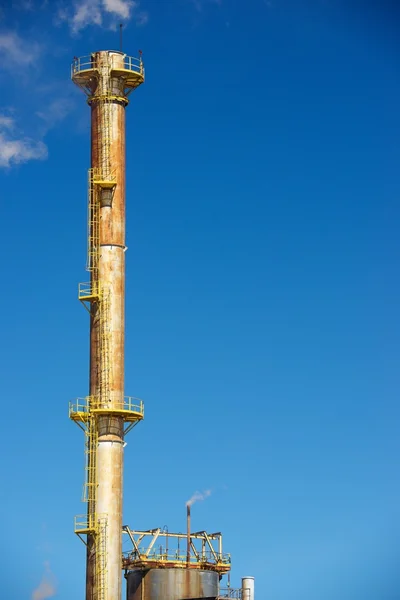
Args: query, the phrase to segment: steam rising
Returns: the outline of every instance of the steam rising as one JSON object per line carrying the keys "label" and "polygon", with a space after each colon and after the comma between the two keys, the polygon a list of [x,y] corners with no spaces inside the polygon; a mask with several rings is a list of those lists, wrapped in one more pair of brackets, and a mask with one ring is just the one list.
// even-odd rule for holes
{"label": "steam rising", "polygon": [[186,506],[192,507],[191,506],[197,501],[202,501],[204,500],[211,495],[211,490],[206,490],[202,492],[197,491],[193,494],[191,498],[186,502]]}
{"label": "steam rising", "polygon": [[54,597],[56,594],[56,588],[54,575],[51,571],[49,563],[45,563],[45,572],[40,583],[38,587],[33,591],[31,600],[45,600]]}

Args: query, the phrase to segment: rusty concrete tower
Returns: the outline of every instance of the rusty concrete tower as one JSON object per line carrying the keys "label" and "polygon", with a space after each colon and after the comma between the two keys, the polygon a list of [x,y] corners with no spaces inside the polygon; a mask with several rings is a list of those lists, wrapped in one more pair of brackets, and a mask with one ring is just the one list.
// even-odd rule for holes
{"label": "rusty concrete tower", "polygon": [[72,65],[71,80],[86,93],[91,110],[91,163],[88,179],[88,246],[87,269],[90,273],[90,282],[79,285],[79,298],[90,314],[90,379],[88,395],[70,406],[70,417],[85,431],[86,472],[83,499],[87,504],[87,514],[75,519],[75,531],[87,545],[86,600],[120,600],[122,588],[122,523],[124,438],[127,432],[141,420],[144,414],[142,401],[124,395],[124,317],[125,283],[125,110],[128,103],[128,95],[144,82],[144,70],[141,58],[135,59],[117,51],[98,51],[85,58],[75,58]]}

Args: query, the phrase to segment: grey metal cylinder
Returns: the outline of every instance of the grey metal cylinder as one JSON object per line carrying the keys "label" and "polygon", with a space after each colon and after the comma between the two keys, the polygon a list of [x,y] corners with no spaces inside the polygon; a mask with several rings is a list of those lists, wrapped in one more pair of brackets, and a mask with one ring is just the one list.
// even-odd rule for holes
{"label": "grey metal cylinder", "polygon": [[254,600],[254,577],[243,577],[242,580],[242,600]]}
{"label": "grey metal cylinder", "polygon": [[217,572],[186,569],[172,569],[151,569],[146,571],[138,570],[130,571],[127,575],[127,600],[180,600],[215,599],[218,595],[218,590],[219,576]]}

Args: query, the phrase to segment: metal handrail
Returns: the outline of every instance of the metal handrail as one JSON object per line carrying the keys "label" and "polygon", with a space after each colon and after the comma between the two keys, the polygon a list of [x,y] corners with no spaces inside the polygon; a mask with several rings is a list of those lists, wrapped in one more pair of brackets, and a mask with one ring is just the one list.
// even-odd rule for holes
{"label": "metal handrail", "polygon": [[85,530],[89,528],[89,519],[87,514],[83,515],[76,515],[74,518],[74,525],[75,531],[78,530]]}
{"label": "metal handrail", "polygon": [[98,296],[100,287],[98,281],[93,281],[95,282],[83,282],[79,283],[78,290],[78,297],[81,298],[89,297],[94,296]]}
{"label": "metal handrail", "polygon": [[[124,408],[121,410],[126,410],[132,412],[137,412],[143,415],[144,413],[144,401],[138,398],[126,396],[125,398],[124,396],[124,404],[123,402]],[[136,402],[140,402],[137,405]]]}
{"label": "metal handrail", "polygon": [[74,525],[75,531],[81,531],[89,529],[93,529],[95,526],[105,522],[107,518],[106,514],[99,514],[96,513],[88,515],[89,514],[79,515],[74,516]]}
{"label": "metal handrail", "polygon": [[220,588],[218,596],[219,599],[236,599],[240,600],[242,597],[242,592],[241,588]]}
{"label": "metal handrail", "polygon": [[[142,59],[124,55],[121,65],[121,60],[118,56],[118,62],[116,62],[116,57],[112,55],[111,69],[115,69],[124,70],[137,73],[143,75],[144,73],[144,68]],[[83,71],[96,70],[98,67],[94,56],[88,55],[90,56],[76,57],[73,61],[71,67],[71,76],[75,75]]]}
{"label": "metal handrail", "polygon": [[90,56],[76,57],[73,61],[71,67],[71,74],[73,75],[78,73],[82,71],[95,69],[96,67],[93,57],[89,55]]}
{"label": "metal handrail", "polygon": [[[123,69],[129,71],[136,72],[143,75],[144,70],[143,63],[142,59],[129,56],[125,55],[123,59]],[[112,68],[117,69],[121,69],[120,64],[114,64],[115,56],[112,56]]]}
{"label": "metal handrail", "polygon": [[[135,551],[126,552],[122,553],[125,559],[135,561],[143,561],[176,562],[187,562],[187,553],[178,550],[174,551],[169,550],[168,553],[161,550],[153,550],[147,555],[147,548],[139,548],[139,554]],[[191,563],[210,563],[214,564],[216,563],[214,555],[211,551],[207,551],[203,552],[199,549],[198,553],[198,557],[191,553],[190,560]],[[218,563],[226,564],[230,564],[231,561],[230,554],[218,554],[217,552]]]}
{"label": "metal handrail", "polygon": [[[144,415],[144,403],[141,399],[132,397],[124,397],[124,401],[120,403],[113,403],[111,410],[134,412],[139,414]],[[88,414],[93,410],[93,406],[89,403],[89,398],[77,398],[75,402],[70,404],[69,409],[70,415],[73,413],[81,413]]]}

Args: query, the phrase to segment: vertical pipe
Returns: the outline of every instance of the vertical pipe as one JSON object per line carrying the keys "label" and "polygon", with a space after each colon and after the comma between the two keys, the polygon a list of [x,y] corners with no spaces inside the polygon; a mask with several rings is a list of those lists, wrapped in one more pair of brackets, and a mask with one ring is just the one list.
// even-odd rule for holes
{"label": "vertical pipe", "polygon": [[[100,390],[99,375],[100,371],[99,356],[100,336],[107,333],[109,373],[108,378],[107,404],[104,408],[115,409],[123,405],[124,395],[124,337],[125,247],[125,104],[117,99],[106,100],[95,97],[109,95],[124,97],[123,82],[111,77],[108,65],[110,60],[123,62],[123,56],[106,51],[96,53],[96,63],[99,67],[100,75],[99,84],[92,101],[91,167],[105,169],[105,144],[109,147],[109,170],[117,177],[111,203],[109,193],[100,198],[100,248],[98,275],[102,288],[108,294],[107,332],[101,331],[98,307],[94,306],[91,316],[90,379],[90,394],[99,398]],[[123,419],[117,416],[108,415],[98,418],[97,479],[97,499],[96,514],[107,516],[106,557],[107,578],[106,583],[106,599],[115,600],[121,599],[122,575],[121,563],[122,549],[121,531],[122,527],[123,469]],[[104,111],[108,111],[109,140],[104,129]],[[88,578],[93,582],[93,563],[88,562]],[[97,598],[96,592],[90,596],[90,590],[86,600]]]}
{"label": "vertical pipe", "polygon": [[[125,282],[125,108],[128,103],[127,94],[144,82],[144,73],[140,58],[140,72],[128,74],[126,58],[122,52],[101,51],[90,54],[90,62],[74,57],[71,74],[73,82],[89,96],[88,102],[91,107],[91,168],[89,172],[89,224],[88,269],[91,273],[90,316],[90,347],[89,408],[87,416],[87,457],[86,498],[88,502],[86,600],[120,600],[122,579],[122,528],[124,417],[124,320]],[[120,44],[122,49],[122,24],[120,30]]]}
{"label": "vertical pipe", "polygon": [[242,600],[254,600],[254,577],[249,576],[247,577],[243,577],[242,580]]}
{"label": "vertical pipe", "polygon": [[190,563],[190,559],[191,551],[190,553],[191,548],[190,544],[191,536],[191,508],[189,502],[187,505],[187,566],[189,567]]}

